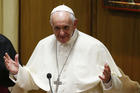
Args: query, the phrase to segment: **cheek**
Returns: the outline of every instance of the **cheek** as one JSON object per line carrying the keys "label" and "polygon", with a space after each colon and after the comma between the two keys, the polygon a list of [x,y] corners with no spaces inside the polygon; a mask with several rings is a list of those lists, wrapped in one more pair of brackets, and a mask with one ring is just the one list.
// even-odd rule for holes
{"label": "cheek", "polygon": [[60,34],[58,32],[54,32],[55,36],[58,36]]}
{"label": "cheek", "polygon": [[73,35],[74,31],[70,31],[69,34],[71,37]]}
{"label": "cheek", "polygon": [[72,36],[72,33],[68,32],[64,34],[69,38]]}

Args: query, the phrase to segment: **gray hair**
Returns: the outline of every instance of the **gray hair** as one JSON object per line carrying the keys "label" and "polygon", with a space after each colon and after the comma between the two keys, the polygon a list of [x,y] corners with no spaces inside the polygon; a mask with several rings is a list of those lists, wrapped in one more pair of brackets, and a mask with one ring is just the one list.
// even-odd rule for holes
{"label": "gray hair", "polygon": [[[75,16],[71,13],[67,12],[70,14],[70,20],[71,18],[73,25],[75,20],[76,20]],[[50,23],[52,26],[52,15],[55,13],[57,12],[55,12],[51,14],[50,17]],[[61,12],[63,11],[58,11]]]}

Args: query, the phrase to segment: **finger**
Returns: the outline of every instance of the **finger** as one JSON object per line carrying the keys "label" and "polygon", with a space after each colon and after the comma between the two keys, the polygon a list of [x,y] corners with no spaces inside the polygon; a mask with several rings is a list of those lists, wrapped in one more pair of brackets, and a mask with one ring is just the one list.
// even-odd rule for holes
{"label": "finger", "polygon": [[105,71],[107,77],[110,77],[111,75],[110,69],[107,68],[103,71]]}
{"label": "finger", "polygon": [[109,66],[107,65],[109,64],[105,63],[104,67]]}
{"label": "finger", "polygon": [[5,64],[8,63],[7,59],[4,55],[3,59],[4,57],[4,62]]}
{"label": "finger", "polygon": [[106,62],[105,67],[106,68],[110,67],[109,66]]}
{"label": "finger", "polygon": [[7,59],[5,59],[5,65],[7,69],[9,68]]}
{"label": "finger", "polygon": [[15,63],[18,64],[19,62],[18,58],[18,54],[16,54],[15,57]]}
{"label": "finger", "polygon": [[103,82],[105,80],[104,77],[100,76],[99,77]]}
{"label": "finger", "polygon": [[112,73],[111,72],[109,65],[107,67],[108,72]]}
{"label": "finger", "polygon": [[18,54],[16,54],[15,57],[15,61],[17,64],[18,60]]}
{"label": "finger", "polygon": [[105,65],[105,69],[109,72],[111,72],[109,65],[106,63]]}
{"label": "finger", "polygon": [[110,70],[110,68],[105,68],[104,71],[109,74],[111,73]]}
{"label": "finger", "polygon": [[105,71],[104,70],[103,74],[105,78],[109,76],[107,72]]}
{"label": "finger", "polygon": [[8,60],[11,59],[7,52],[6,51],[5,56]]}

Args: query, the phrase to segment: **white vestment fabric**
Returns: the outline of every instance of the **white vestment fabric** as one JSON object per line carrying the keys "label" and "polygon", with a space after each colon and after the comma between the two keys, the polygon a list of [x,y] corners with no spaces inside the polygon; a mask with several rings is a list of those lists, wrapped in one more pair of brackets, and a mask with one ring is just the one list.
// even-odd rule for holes
{"label": "white vestment fabric", "polygon": [[[96,39],[79,31],[76,29],[74,33],[73,37],[68,43],[68,45],[71,44],[67,48],[67,45],[62,45],[56,40],[55,35],[52,35],[47,37],[39,42],[33,53],[26,66],[22,67],[19,68],[19,71],[17,76],[16,85],[17,85],[26,90],[26,91],[34,89],[38,89],[40,88],[44,90],[49,92],[50,91],[49,82],[47,78],[47,73],[51,73],[52,75],[51,81],[52,85],[52,88],[54,92],[55,93],[56,86],[53,82],[57,80],[58,74],[58,68],[57,68],[59,65],[59,72],[63,66],[64,62],[65,64],[65,59],[68,57],[66,64],[63,69],[60,77],[60,81],[63,83],[58,87],[58,92],[56,93],[121,93],[120,89],[121,91],[122,84],[119,78],[117,78],[122,76],[119,70],[106,47],[99,41]],[[111,70],[112,80],[112,84],[111,88],[107,89],[104,86],[99,77],[100,74],[101,76],[106,62],[110,66]],[[56,50],[58,53],[58,65],[57,67],[56,54]],[[68,53],[71,48],[71,52],[68,56]],[[62,48],[66,46],[66,49]]]}

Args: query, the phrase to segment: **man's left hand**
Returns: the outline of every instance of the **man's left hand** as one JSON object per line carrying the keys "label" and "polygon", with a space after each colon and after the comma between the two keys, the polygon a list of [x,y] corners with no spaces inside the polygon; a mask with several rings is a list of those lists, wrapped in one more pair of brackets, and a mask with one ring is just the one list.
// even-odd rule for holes
{"label": "man's left hand", "polygon": [[99,76],[99,77],[103,82],[104,83],[108,83],[110,81],[111,77],[111,72],[110,68],[108,64],[105,64],[104,67],[103,76]]}

